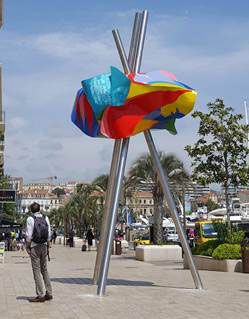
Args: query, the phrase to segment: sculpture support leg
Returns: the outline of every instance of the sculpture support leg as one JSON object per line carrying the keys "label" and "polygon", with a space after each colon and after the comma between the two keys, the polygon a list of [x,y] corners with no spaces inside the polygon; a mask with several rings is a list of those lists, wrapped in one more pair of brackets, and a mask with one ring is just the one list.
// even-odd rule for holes
{"label": "sculpture support leg", "polygon": [[189,246],[184,232],[179,219],[175,203],[170,190],[169,187],[167,178],[161,165],[160,161],[153,139],[149,130],[144,132],[145,138],[150,152],[152,157],[153,163],[157,172],[163,191],[170,209],[172,218],[175,224],[178,235],[179,235],[183,250],[187,259],[194,282],[197,289],[203,289],[203,287],[199,274],[198,270],[196,268],[191,251]]}
{"label": "sculpture support leg", "polygon": [[[114,183],[113,182],[114,191],[112,199],[112,204],[110,207],[110,220],[107,221],[107,227],[109,224],[109,231],[107,228],[106,244],[104,249],[99,272],[98,278],[98,282],[97,295],[102,297],[105,293],[106,286],[110,260],[112,243],[116,222],[116,213],[118,206],[122,183],[125,167],[128,150],[129,138],[125,138],[127,139],[122,139],[121,154],[120,153],[119,163],[116,175],[116,179]],[[146,28],[147,18],[147,10],[142,13],[136,13],[134,24],[129,56],[129,62],[127,59],[119,34],[118,30],[114,30],[113,33],[114,38],[120,57],[125,73],[127,73],[136,69],[141,65],[141,61],[144,41]]]}
{"label": "sculpture support leg", "polygon": [[97,284],[98,279],[99,275],[100,264],[104,254],[107,235],[111,217],[110,218],[111,210],[111,205],[113,201],[114,185],[116,175],[118,166],[121,146],[121,139],[117,139],[114,144],[112,160],[110,171],[110,173],[108,183],[107,193],[105,199],[105,204],[104,215],[103,213],[101,228],[100,237],[95,264],[95,266],[93,278],[93,284]]}
{"label": "sculpture support leg", "polygon": [[[113,156],[110,172],[108,187],[106,198],[104,214],[102,221],[101,233],[100,239],[95,265],[93,280],[93,284],[97,284],[99,275],[100,268],[100,264],[103,258],[104,252],[106,249],[106,245],[108,229],[110,225],[111,213],[111,205],[113,201],[114,183],[115,178],[117,173],[117,169],[120,151],[121,139],[115,141]],[[130,44],[129,57],[127,62],[126,54],[121,41],[118,30],[113,30],[113,35],[121,60],[125,73],[130,73],[131,71],[130,67],[131,63],[134,63],[139,32],[139,24],[140,14],[136,13],[134,21],[131,43]],[[117,149],[119,144],[119,150]]]}
{"label": "sculpture support leg", "polygon": [[105,249],[100,268],[98,283],[97,295],[102,297],[105,293],[107,278],[109,267],[111,252],[114,233],[115,229],[116,221],[116,212],[119,204],[119,200],[122,186],[122,183],[124,175],[125,167],[127,156],[129,143],[129,139],[122,139],[122,143],[120,156],[119,163],[116,176],[113,185],[114,189],[113,198],[113,202],[110,208],[110,223],[107,235],[106,242],[106,249]]}

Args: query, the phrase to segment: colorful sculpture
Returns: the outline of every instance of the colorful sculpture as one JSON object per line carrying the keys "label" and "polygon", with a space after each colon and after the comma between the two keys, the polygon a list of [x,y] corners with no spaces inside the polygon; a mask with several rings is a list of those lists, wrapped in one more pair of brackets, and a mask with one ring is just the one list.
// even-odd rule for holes
{"label": "colorful sculpture", "polygon": [[176,80],[176,77],[172,74],[163,70],[146,73],[132,74],[125,75],[115,67],[111,67],[111,72],[104,74],[82,81],[82,88],[78,91],[72,113],[72,122],[82,130],[87,135],[93,137],[106,137],[116,139],[129,137],[149,129],[165,129],[176,135],[175,120],[183,117],[189,113],[193,109],[197,93],[190,87]]}

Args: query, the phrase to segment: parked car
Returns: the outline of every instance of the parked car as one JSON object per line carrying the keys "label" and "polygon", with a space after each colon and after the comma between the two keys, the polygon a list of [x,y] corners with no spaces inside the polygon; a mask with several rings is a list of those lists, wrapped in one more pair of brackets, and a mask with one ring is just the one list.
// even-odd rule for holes
{"label": "parked car", "polygon": [[149,234],[145,234],[147,235],[144,235],[141,237],[137,239],[133,240],[133,246],[135,250],[136,248],[136,246],[141,245],[150,245],[150,238]]}
{"label": "parked car", "polygon": [[177,242],[179,241],[179,237],[177,233],[176,234],[176,230],[175,227],[166,227],[163,236],[164,240],[168,241]]}

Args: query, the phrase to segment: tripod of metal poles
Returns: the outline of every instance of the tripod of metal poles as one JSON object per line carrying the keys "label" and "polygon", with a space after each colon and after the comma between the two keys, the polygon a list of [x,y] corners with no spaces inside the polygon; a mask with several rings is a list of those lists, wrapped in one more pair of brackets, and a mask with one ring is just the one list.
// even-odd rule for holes
{"label": "tripod of metal poles", "polygon": [[[93,279],[93,283],[97,285],[97,295],[101,296],[105,295],[112,245],[117,217],[117,213],[127,157],[129,144],[129,138],[115,139],[107,193],[106,196],[105,207],[100,236],[100,243],[98,249],[95,266]],[[178,216],[177,209],[174,200],[170,191],[167,177],[161,165],[159,157],[151,134],[148,129],[144,134],[153,161],[154,167],[157,172],[164,194],[171,212],[171,216],[175,224],[182,246],[185,255],[187,259],[194,282],[197,289],[203,289],[202,283],[200,277],[193,260],[192,254],[187,241],[185,234]],[[125,73],[140,73],[141,63],[145,37],[148,17],[148,11],[146,10],[141,13],[137,12],[135,16],[128,58],[127,58],[118,30],[113,30],[112,32],[122,65]]]}

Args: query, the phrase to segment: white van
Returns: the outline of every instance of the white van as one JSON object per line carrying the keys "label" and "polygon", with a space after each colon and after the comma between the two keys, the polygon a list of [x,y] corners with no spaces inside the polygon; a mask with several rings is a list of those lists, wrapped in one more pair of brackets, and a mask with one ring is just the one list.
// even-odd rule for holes
{"label": "white van", "polygon": [[167,241],[172,241],[174,242],[179,241],[179,237],[176,231],[176,228],[174,227],[166,227],[164,230],[164,239]]}

